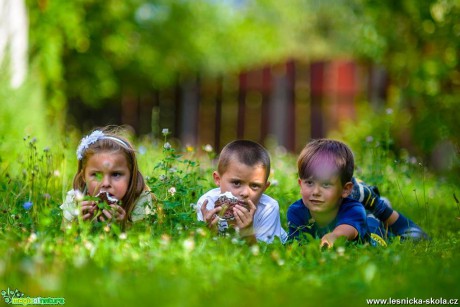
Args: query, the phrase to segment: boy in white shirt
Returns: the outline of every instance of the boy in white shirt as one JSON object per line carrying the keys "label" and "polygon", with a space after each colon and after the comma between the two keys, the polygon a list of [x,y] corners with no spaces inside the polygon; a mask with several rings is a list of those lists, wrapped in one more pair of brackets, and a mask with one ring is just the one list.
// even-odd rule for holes
{"label": "boy in white shirt", "polygon": [[[197,219],[207,223],[209,228],[222,231],[229,225],[235,228],[241,237],[249,243],[261,242],[272,243],[276,236],[284,243],[287,238],[287,234],[281,226],[278,202],[264,193],[270,184],[268,180],[270,172],[270,158],[266,149],[256,142],[245,140],[237,140],[228,144],[223,148],[219,157],[218,168],[213,174],[214,181],[218,187],[209,191],[199,198],[197,205]],[[221,194],[229,195],[228,192],[238,199],[237,204],[229,209],[233,219],[227,220],[222,218],[219,213],[224,210],[222,206],[214,206]]]}

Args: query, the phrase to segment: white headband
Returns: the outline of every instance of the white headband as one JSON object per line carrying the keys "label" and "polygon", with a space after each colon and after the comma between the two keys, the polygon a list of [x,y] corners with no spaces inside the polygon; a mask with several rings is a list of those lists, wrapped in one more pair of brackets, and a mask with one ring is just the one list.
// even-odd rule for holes
{"label": "white headband", "polygon": [[87,136],[82,139],[76,151],[78,160],[82,160],[84,151],[92,144],[100,140],[105,139],[109,139],[114,141],[118,143],[124,147],[128,149],[130,149],[130,147],[127,143],[122,140],[112,136],[108,136],[103,133],[103,132],[99,130],[96,130]]}

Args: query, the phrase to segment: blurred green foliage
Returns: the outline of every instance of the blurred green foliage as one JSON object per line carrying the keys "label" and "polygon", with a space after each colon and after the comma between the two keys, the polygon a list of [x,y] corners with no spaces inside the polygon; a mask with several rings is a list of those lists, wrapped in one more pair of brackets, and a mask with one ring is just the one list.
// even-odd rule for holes
{"label": "blurred green foliage", "polygon": [[[68,103],[81,103],[95,107],[127,97],[144,96],[155,90],[171,86],[193,75],[212,77],[270,63],[284,61],[289,58],[311,61],[345,57],[383,68],[388,72],[389,84],[386,100],[382,107],[370,111],[382,114],[386,108],[391,108],[396,117],[391,133],[396,147],[404,147],[428,162],[436,154],[449,157],[441,168],[460,169],[458,158],[459,135],[457,127],[458,109],[460,98],[459,46],[460,42],[460,3],[456,0],[398,1],[352,0],[292,0],[286,1],[264,0],[229,0],[223,1],[201,0],[133,0],[121,2],[113,0],[103,1],[85,0],[63,1],[27,0],[30,22],[30,48],[31,70],[29,78],[40,85],[49,117],[63,128]],[[364,116],[361,121],[370,121],[369,116]],[[377,132],[382,127],[374,127]]]}

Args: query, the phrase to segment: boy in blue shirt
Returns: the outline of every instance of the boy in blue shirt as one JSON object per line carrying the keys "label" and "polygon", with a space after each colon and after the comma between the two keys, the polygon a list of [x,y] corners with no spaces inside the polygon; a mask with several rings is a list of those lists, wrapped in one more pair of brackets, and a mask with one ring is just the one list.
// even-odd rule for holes
{"label": "boy in blue shirt", "polygon": [[[321,246],[332,247],[337,238],[344,236],[349,241],[365,242],[370,240],[371,234],[368,225],[374,226],[371,233],[380,235],[384,234],[384,224],[368,217],[364,205],[389,227],[393,232],[403,232],[408,230],[410,223],[425,236],[418,226],[395,211],[372,189],[362,183],[357,182],[353,177],[354,167],[354,161],[353,154],[347,145],[339,141],[324,139],[320,139],[309,142],[298,157],[298,171],[299,177],[298,181],[302,198],[291,205],[288,210],[287,215],[289,230],[289,238],[296,238],[305,233],[317,238],[321,238]],[[401,229],[391,228],[394,224],[399,225]]]}

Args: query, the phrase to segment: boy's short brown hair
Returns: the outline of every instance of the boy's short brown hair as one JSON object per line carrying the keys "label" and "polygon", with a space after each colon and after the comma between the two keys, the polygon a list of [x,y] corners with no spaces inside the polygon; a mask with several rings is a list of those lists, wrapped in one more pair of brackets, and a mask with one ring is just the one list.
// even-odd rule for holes
{"label": "boy's short brown hair", "polygon": [[313,169],[319,165],[317,164],[325,163],[336,168],[339,174],[342,185],[352,180],[354,169],[354,158],[351,149],[345,144],[339,141],[328,139],[316,139],[318,140],[313,140],[306,145],[300,154],[297,161],[299,179],[307,179],[313,175]]}
{"label": "boy's short brown hair", "polygon": [[229,164],[232,158],[236,158],[240,162],[248,166],[254,166],[260,164],[265,168],[266,174],[265,180],[267,181],[270,174],[270,157],[268,151],[261,145],[255,142],[247,140],[235,140],[235,141],[228,143],[222,150],[219,157],[218,164],[218,172],[222,175],[226,171]]}

